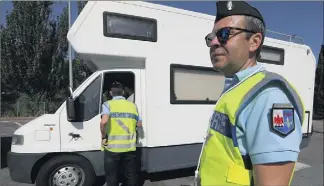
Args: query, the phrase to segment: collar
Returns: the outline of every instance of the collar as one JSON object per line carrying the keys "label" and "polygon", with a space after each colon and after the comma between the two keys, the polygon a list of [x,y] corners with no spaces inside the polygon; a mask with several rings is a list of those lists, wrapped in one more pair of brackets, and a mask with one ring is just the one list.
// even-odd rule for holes
{"label": "collar", "polygon": [[263,70],[264,66],[262,64],[258,64],[257,62],[257,65],[250,67],[242,71],[240,71],[234,74],[234,76],[230,78],[226,78],[225,76],[225,81],[224,88],[223,93],[231,87],[243,80],[247,77],[253,73],[257,70],[260,69],[259,71]]}
{"label": "collar", "polygon": [[114,100],[125,99],[125,97],[121,96],[115,96],[111,99]]}
{"label": "collar", "polygon": [[258,65],[253,66],[243,70],[244,71],[240,71],[235,74],[233,78],[234,78],[239,82],[243,80],[250,75],[256,71],[256,70],[261,69],[261,70],[263,69],[263,65],[258,63],[256,64]]}

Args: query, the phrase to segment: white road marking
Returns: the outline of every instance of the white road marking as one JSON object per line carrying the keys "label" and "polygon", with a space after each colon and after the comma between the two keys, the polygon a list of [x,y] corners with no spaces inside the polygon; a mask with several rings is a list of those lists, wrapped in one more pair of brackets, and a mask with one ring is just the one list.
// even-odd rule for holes
{"label": "white road marking", "polygon": [[20,126],[21,127],[23,125],[17,122],[12,122]]}
{"label": "white road marking", "polygon": [[295,168],[295,172],[299,171],[303,169],[309,168],[312,166],[309,165],[298,162],[297,161]]}
{"label": "white road marking", "polygon": [[0,121],[1,124],[1,122],[4,123],[13,123],[21,127],[23,125],[17,122],[11,121]]}

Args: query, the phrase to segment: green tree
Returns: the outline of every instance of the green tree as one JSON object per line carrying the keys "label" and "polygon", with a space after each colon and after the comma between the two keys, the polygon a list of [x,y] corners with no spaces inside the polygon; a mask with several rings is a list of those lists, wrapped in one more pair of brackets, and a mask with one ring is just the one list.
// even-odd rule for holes
{"label": "green tree", "polygon": [[320,118],[324,118],[324,43],[321,47],[321,51],[320,52],[317,66],[316,71],[315,81],[314,98],[314,115]]}
{"label": "green tree", "polygon": [[[25,112],[30,111],[29,115],[33,115],[39,111],[39,107],[44,108],[43,102],[46,101],[46,109],[50,112],[54,111],[65,99],[68,94],[69,74],[69,68],[67,55],[68,49],[68,42],[66,37],[68,30],[68,8],[66,4],[61,15],[57,16],[53,19],[52,8],[53,2],[45,1],[13,1],[13,8],[11,12],[6,14],[6,26],[2,27],[1,35],[2,57],[1,79],[3,96],[2,94],[2,110],[14,110],[17,104],[21,107],[25,108]],[[74,85],[78,85],[92,73],[84,63],[77,53],[73,62]],[[79,13],[87,2],[77,2]],[[24,105],[21,100],[25,100]]]}
{"label": "green tree", "polygon": [[49,57],[48,55],[49,45],[48,47],[50,36],[49,29],[51,24],[48,20],[51,10],[51,2],[17,2],[13,1],[13,9],[11,13],[7,15],[6,20],[7,26],[3,29],[2,57],[3,61],[2,72],[4,72],[2,77],[5,84],[11,85],[10,88],[14,87],[17,91],[26,93],[29,95],[34,95],[41,89],[41,85],[43,80],[39,78],[42,74],[42,71],[46,63],[39,62]]}
{"label": "green tree", "polygon": [[[52,2],[46,1],[12,1],[13,7],[11,12],[6,15],[6,25],[3,29],[1,42],[2,46],[2,76],[1,80],[2,84],[2,89],[5,94],[3,98],[13,101],[17,100],[19,97],[23,97],[36,105],[39,103],[56,96],[58,92],[62,92],[62,88],[67,86],[66,74],[67,66],[65,57],[67,50],[66,34],[68,29],[67,18],[67,9],[64,9],[63,14],[56,19],[51,19],[52,13]],[[33,107],[28,109],[35,112],[39,109]]]}
{"label": "green tree", "polygon": [[78,13],[79,15],[80,13],[83,9],[84,7],[87,3],[87,1],[77,1]]}
{"label": "green tree", "polygon": [[[2,49],[2,74],[3,90],[6,95],[10,94],[12,100],[17,99],[21,93],[24,94],[33,99],[33,101],[38,102],[44,97],[42,84],[46,83],[47,78],[43,79],[48,75],[48,71],[46,68],[48,65],[48,59],[51,59],[51,31],[52,23],[49,19],[51,12],[51,8],[52,2],[43,1],[45,2],[19,2],[13,1],[13,10],[6,17],[6,26],[3,30]],[[15,88],[15,92],[11,91]]]}

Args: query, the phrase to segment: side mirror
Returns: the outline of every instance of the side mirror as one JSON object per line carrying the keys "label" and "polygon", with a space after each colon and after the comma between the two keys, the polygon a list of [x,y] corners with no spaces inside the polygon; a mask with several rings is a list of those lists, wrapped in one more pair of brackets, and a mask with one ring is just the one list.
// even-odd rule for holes
{"label": "side mirror", "polygon": [[66,103],[67,116],[67,120],[70,122],[74,121],[76,119],[75,110],[75,106],[73,98],[73,92],[71,87],[69,85],[69,88],[70,96],[67,98]]}
{"label": "side mirror", "polygon": [[73,98],[69,97],[68,97],[66,101],[67,116],[67,120],[70,122],[74,121],[76,119],[75,110],[74,102]]}

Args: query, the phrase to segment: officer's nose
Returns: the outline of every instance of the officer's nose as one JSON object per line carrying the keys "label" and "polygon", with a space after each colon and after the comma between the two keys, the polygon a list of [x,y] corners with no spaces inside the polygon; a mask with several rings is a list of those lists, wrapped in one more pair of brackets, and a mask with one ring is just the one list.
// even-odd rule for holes
{"label": "officer's nose", "polygon": [[210,47],[214,48],[215,47],[219,47],[221,45],[217,37],[215,35],[215,38],[214,36],[210,42]]}

